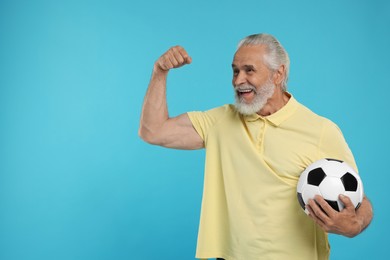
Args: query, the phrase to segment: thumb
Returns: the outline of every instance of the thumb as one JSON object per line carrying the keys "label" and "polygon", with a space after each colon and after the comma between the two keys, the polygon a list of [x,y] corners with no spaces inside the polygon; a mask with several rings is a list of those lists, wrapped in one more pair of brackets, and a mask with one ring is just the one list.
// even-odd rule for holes
{"label": "thumb", "polygon": [[345,208],[349,209],[353,209],[354,211],[355,207],[352,202],[350,198],[349,197],[342,194],[341,195],[340,193],[339,198],[343,204],[344,204]]}

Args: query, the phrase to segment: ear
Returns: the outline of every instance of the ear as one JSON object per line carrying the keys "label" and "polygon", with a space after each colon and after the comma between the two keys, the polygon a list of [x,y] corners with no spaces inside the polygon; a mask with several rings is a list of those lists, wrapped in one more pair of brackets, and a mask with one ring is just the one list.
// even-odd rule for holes
{"label": "ear", "polygon": [[273,76],[274,84],[277,86],[281,86],[282,83],[285,78],[286,74],[286,70],[285,65],[281,65],[275,72]]}

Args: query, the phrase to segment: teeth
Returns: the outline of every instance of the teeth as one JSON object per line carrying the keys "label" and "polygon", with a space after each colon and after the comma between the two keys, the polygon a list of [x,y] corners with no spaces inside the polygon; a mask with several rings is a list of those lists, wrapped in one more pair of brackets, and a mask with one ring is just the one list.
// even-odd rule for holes
{"label": "teeth", "polygon": [[253,90],[249,89],[247,90],[239,90],[239,92],[244,93],[248,93],[252,91]]}

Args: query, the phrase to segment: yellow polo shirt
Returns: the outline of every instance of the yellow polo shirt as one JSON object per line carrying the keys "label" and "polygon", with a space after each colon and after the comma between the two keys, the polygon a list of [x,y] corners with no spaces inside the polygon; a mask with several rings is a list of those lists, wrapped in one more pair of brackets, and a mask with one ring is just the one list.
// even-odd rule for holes
{"label": "yellow polo shirt", "polygon": [[296,186],[301,172],[311,163],[322,158],[334,158],[346,161],[356,169],[353,156],[339,128],[329,120],[317,115],[291,97],[289,101],[282,109],[267,117],[257,115],[243,116],[237,113],[233,105],[227,105],[204,112],[188,112],[189,117],[195,129],[204,141],[206,150],[204,187],[196,257],[204,259],[218,257],[228,260],[247,260],[270,259],[274,260],[297,259],[302,260],[329,259],[329,248],[327,234],[318,227],[301,209],[296,197]]}

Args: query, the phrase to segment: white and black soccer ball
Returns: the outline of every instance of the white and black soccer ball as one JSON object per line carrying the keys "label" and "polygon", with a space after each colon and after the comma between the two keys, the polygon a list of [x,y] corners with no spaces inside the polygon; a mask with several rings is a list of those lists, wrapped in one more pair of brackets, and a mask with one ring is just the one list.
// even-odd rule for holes
{"label": "white and black soccer ball", "polygon": [[334,159],[321,159],[308,166],[302,173],[299,179],[297,187],[297,196],[300,204],[304,211],[308,214],[306,207],[308,203],[309,199],[313,199],[317,195],[321,195],[328,203],[331,207],[337,211],[341,211],[344,207],[343,203],[339,199],[339,195],[341,194],[349,197],[356,209],[360,206],[363,198],[363,185],[359,176],[352,167],[345,162]]}

